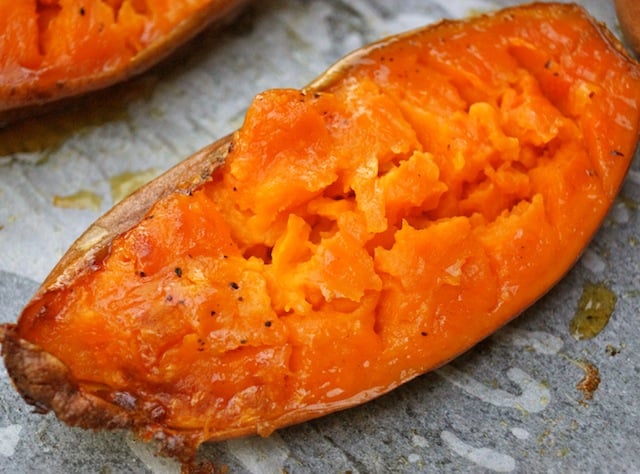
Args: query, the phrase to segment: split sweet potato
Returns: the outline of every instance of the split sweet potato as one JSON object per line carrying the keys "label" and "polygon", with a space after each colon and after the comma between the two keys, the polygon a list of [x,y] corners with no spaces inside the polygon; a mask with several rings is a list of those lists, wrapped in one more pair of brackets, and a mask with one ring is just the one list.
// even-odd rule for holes
{"label": "split sweet potato", "polygon": [[365,402],[459,355],[519,314],[541,296],[572,266],[606,215],[634,155],[640,120],[640,68],[607,30],[575,5],[532,4],[462,21],[446,21],[385,40],[351,54],[303,90],[270,90],[254,98],[241,129],[189,158],[103,216],[74,244],[21,314],[17,324],[4,326],[3,354],[8,371],[23,397],[44,412],[51,410],[64,422],[88,428],[130,428],[143,438],[160,440],[165,452],[188,462],[202,442],[257,433],[264,436],[276,429]]}
{"label": "split sweet potato", "polygon": [[248,0],[197,0],[193,1],[147,0],[0,0],[0,116],[0,123],[37,111],[42,105],[105,87],[126,79],[145,70],[165,57],[212,22],[224,20],[236,12]]}

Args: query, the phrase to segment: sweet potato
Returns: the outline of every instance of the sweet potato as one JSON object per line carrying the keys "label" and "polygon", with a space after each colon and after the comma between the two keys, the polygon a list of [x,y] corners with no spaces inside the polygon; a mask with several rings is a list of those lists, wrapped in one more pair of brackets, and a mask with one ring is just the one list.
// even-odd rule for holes
{"label": "sweet potato", "polygon": [[634,52],[636,57],[640,57],[640,3],[636,0],[614,0],[615,9],[625,41],[626,41]]}
{"label": "sweet potato", "polygon": [[0,117],[0,123],[38,111],[43,105],[105,87],[126,79],[145,70],[165,57],[212,22],[224,20],[236,12],[248,0],[198,0],[194,1],[146,0],[25,0],[18,1],[0,0]]}
{"label": "sweet potato", "polygon": [[254,98],[241,129],[192,156],[100,218],[70,249],[23,311],[16,325],[4,326],[3,355],[9,373],[22,396],[42,412],[51,410],[66,423],[89,428],[130,428],[144,439],[159,439],[165,452],[188,462],[202,442],[274,430],[364,402],[454,358],[508,322],[544,294],[574,264],[613,202],[634,154],[640,121],[640,66],[626,54],[616,39],[579,7],[563,4],[532,4],[462,21],[446,21],[381,41],[347,56],[306,88],[270,90]]}

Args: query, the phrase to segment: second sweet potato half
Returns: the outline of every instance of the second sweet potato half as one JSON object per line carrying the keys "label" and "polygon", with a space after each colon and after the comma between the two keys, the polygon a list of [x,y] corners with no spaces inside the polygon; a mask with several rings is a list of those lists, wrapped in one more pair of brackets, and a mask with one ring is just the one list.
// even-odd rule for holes
{"label": "second sweet potato half", "polygon": [[166,452],[188,463],[202,442],[252,434],[269,435],[273,430],[365,402],[453,359],[509,321],[542,296],[574,263],[606,215],[634,155],[639,127],[640,69],[610,33],[578,7],[564,4],[533,4],[461,21],[446,21],[380,42],[349,55],[304,90],[270,90],[254,98],[240,130],[200,151],[114,208],[85,232],[56,267],[14,325],[4,326],[3,354],[10,376],[26,401],[72,425],[90,428],[130,428],[144,439],[158,439]]}
{"label": "second sweet potato half", "polygon": [[249,0],[0,0],[0,125],[25,116],[39,113],[62,100],[106,87],[127,79],[151,67],[212,23],[225,21],[233,17]]}

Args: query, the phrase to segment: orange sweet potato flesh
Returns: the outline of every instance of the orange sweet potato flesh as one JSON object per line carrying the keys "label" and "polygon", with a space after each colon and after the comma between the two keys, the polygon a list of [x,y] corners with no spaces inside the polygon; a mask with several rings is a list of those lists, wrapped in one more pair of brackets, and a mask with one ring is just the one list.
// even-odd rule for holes
{"label": "orange sweet potato flesh", "polygon": [[231,17],[248,0],[0,0],[0,117],[2,123],[38,111],[42,105],[109,86],[141,72],[159,61],[211,23]]}
{"label": "orange sweet potato flesh", "polygon": [[270,90],[254,98],[241,129],[191,157],[106,214],[77,241],[24,310],[17,324],[4,327],[3,358],[22,396],[43,411],[53,410],[64,422],[89,428],[129,427],[145,439],[159,439],[166,452],[188,462],[202,442],[252,434],[267,435],[278,428],[362,403],[454,358],[508,322],[544,294],[572,266],[603,219],[618,190],[634,154],[640,118],[640,66],[624,52],[616,39],[579,7],[563,4],[532,4],[462,21],[446,21],[374,44],[347,57],[303,90]]}

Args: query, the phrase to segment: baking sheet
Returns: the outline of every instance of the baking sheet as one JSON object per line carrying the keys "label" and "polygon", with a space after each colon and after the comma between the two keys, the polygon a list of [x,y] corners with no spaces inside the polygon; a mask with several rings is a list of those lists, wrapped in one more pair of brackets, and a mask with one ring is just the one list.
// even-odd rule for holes
{"label": "baking sheet", "polygon": [[[640,164],[637,159],[603,227],[573,270],[543,299],[504,329],[444,368],[421,377],[380,398],[362,406],[279,431],[267,439],[257,437],[205,445],[202,456],[239,473],[529,472],[640,472],[640,328],[637,322],[640,309],[640,219]],[[270,87],[302,87],[345,53],[378,38],[445,18],[460,17],[517,3],[510,1],[269,0],[256,2],[229,27],[208,30],[170,60],[126,85],[85,100],[80,109],[43,117],[0,132],[0,321],[13,321],[48,272],[80,233],[133,185],[153,177],[201,147],[237,128],[253,95]],[[152,449],[123,432],[97,433],[66,427],[51,416],[35,415],[13,390],[4,369],[0,367],[0,472],[101,473],[178,473],[180,467],[171,460],[155,457]],[[607,326],[593,339],[579,340],[571,335],[570,322],[588,290],[598,289],[615,298],[615,309]],[[612,4],[603,0],[579,1],[619,35]],[[602,381],[592,393],[580,385],[597,370]]]}

